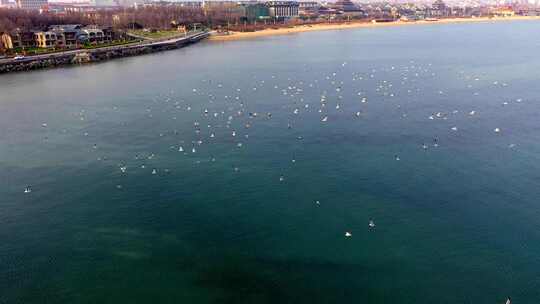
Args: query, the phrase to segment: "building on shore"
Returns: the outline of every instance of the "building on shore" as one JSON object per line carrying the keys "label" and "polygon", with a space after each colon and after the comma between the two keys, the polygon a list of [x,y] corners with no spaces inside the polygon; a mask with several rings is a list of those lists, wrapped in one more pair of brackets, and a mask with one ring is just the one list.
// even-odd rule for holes
{"label": "building on shore", "polygon": [[361,11],[361,9],[351,1],[349,0],[338,0],[333,4],[330,6],[333,8],[339,10],[343,12],[348,12]]}
{"label": "building on shore", "polygon": [[47,5],[47,11],[58,14],[81,13],[91,14],[96,13],[99,11],[113,10],[117,10],[118,6],[115,5],[111,6],[96,6],[89,3],[72,3],[52,2]]}
{"label": "building on shore", "polygon": [[82,45],[98,45],[110,43],[116,40],[125,38],[124,34],[114,31],[111,27],[85,26],[76,24],[70,25],[52,25],[47,30],[23,31],[18,30],[8,35],[12,42],[12,48],[46,48],[67,49],[80,47]]}
{"label": "building on shore", "polygon": [[515,14],[514,10],[510,7],[497,7],[491,11],[491,15],[495,17],[511,17],[515,15]]}
{"label": "building on shore", "polygon": [[165,6],[172,7],[170,6],[179,7],[183,7],[187,8],[200,9],[204,6],[204,2],[200,1],[178,1],[156,0],[145,0],[142,5],[142,6],[147,7],[154,7]]}
{"label": "building on shore", "polygon": [[344,16],[349,17],[365,17],[366,15],[365,11],[351,1],[349,0],[338,0],[331,7],[341,12]]}
{"label": "building on shore", "polygon": [[299,16],[315,17],[319,15],[319,9],[320,9],[322,5],[318,2],[310,1],[307,1],[303,2],[299,2]]}
{"label": "building on shore", "polygon": [[78,37],[80,32],[82,28],[82,25],[76,24],[68,24],[66,25],[53,25],[49,27],[49,30],[61,36],[63,41],[63,46],[70,48],[76,46],[78,42]]}
{"label": "building on shore", "polygon": [[12,39],[13,47],[16,48],[29,48],[36,47],[36,42],[35,38],[34,33],[33,31],[26,31],[18,30],[16,31],[10,35]]}
{"label": "building on shore", "polygon": [[39,32],[34,32],[34,37],[36,44],[37,48],[51,48],[59,46],[60,48],[63,41],[61,37],[57,37],[56,33],[49,31],[37,31]]}
{"label": "building on shore", "polygon": [[427,13],[426,15],[432,18],[435,18],[448,17],[452,15],[451,8],[445,4],[442,0],[437,0],[433,2],[432,6],[427,9]]}
{"label": "building on shore", "polygon": [[21,9],[30,10],[41,10],[47,7],[48,3],[48,0],[16,0],[17,8]]}
{"label": "building on shore", "polygon": [[217,14],[221,14],[227,17],[228,20],[234,20],[237,22],[246,17],[245,6],[241,3],[230,1],[204,1],[201,5],[205,15],[210,16]]}
{"label": "building on shore", "polygon": [[295,1],[270,1],[265,3],[268,8],[271,17],[278,19],[284,19],[291,18],[299,16],[299,3]]}
{"label": "building on shore", "polygon": [[540,16],[540,8],[534,7],[531,8],[524,8],[520,9],[516,12],[514,13],[516,14],[524,16]]}
{"label": "building on shore", "polygon": [[0,32],[0,51],[2,52],[6,52],[4,51],[9,50],[13,49],[13,45],[11,37],[9,34]]}
{"label": "building on shore", "polygon": [[82,29],[77,37],[77,39],[82,43],[86,43],[90,44],[95,45],[112,42],[113,38],[112,29],[107,28],[103,29],[96,27],[87,27]]}
{"label": "building on shore", "polygon": [[263,3],[252,3],[254,4],[249,3],[251,4],[241,4],[244,8],[245,12],[245,17],[247,21],[250,21],[265,20],[270,18],[270,12],[268,6]]}

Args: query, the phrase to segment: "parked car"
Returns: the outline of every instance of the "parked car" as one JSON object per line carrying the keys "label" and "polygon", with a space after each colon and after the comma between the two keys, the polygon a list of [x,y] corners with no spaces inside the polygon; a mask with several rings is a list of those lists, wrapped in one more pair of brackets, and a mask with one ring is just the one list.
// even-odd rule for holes
{"label": "parked car", "polygon": [[25,58],[25,56],[23,55],[16,55],[14,58],[14,60],[21,60]]}

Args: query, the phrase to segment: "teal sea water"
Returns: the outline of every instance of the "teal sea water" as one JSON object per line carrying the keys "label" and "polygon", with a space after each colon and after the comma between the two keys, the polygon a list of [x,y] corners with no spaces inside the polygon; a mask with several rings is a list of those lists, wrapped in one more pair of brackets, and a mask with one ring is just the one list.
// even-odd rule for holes
{"label": "teal sea water", "polygon": [[540,94],[540,21],[412,26],[317,32],[230,42],[205,42],[180,50],[77,67],[0,76],[0,303],[494,303],[503,303],[508,295],[517,303],[537,303],[540,299]]}

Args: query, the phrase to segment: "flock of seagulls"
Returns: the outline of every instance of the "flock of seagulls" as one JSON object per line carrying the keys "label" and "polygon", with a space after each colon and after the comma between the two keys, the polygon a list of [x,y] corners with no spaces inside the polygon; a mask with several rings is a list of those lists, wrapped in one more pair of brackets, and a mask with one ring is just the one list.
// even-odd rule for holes
{"label": "flock of seagulls", "polygon": [[[219,156],[212,147],[216,145],[230,144],[231,149],[245,149],[250,145],[252,132],[260,124],[262,129],[272,126],[274,132],[286,132],[306,123],[313,124],[318,122],[321,126],[330,126],[341,120],[354,120],[361,121],[370,110],[370,105],[390,101],[384,106],[398,110],[400,119],[409,119],[405,104],[401,104],[400,98],[404,97],[409,100],[422,97],[426,79],[437,77],[432,64],[423,65],[412,61],[401,66],[392,66],[360,72],[351,72],[345,69],[347,62],[342,63],[334,72],[320,75],[310,75],[314,78],[307,80],[292,79],[279,75],[270,75],[263,77],[247,77],[240,87],[228,85],[224,82],[204,79],[200,86],[187,92],[177,93],[173,90],[155,97],[145,105],[144,118],[154,122],[157,129],[162,126],[163,119],[167,119],[170,126],[179,121],[176,128],[156,134],[160,144],[165,137],[170,143],[170,153],[176,153],[181,157],[187,155],[198,155],[202,151],[209,155],[208,162],[219,162]],[[157,155],[150,151],[128,156],[125,160],[118,160],[117,170],[119,174],[126,175],[135,170],[147,170],[151,176],[171,172],[171,168],[160,168],[148,165]],[[425,122],[441,120],[455,123],[460,121],[452,118],[461,113],[470,118],[479,116],[482,112],[471,104],[469,109],[425,113]],[[481,81],[480,77],[460,72],[458,78],[465,80],[472,96],[478,96],[474,83]],[[102,154],[97,142],[89,144],[98,161],[113,161],[109,156]],[[421,150],[439,147],[441,143],[439,136],[419,144]],[[88,111],[82,108],[75,116],[83,123],[87,123]],[[278,172],[275,179],[280,183],[285,183],[289,180],[282,172]],[[493,126],[493,133],[503,135],[505,129],[501,126]],[[462,131],[458,124],[451,126],[448,131],[450,134]],[[303,141],[305,134],[296,134],[290,138],[295,141]],[[435,96],[447,94],[445,90],[431,88]],[[232,171],[237,174],[242,168],[237,164],[231,164]],[[507,83],[496,81],[492,85],[498,87],[507,87]],[[374,231],[375,223],[372,218],[368,223],[368,228]],[[291,155],[290,162],[294,164],[298,159],[298,155]],[[27,186],[23,192],[27,194],[32,193],[32,186]],[[43,122],[40,127],[47,129],[52,122]],[[278,118],[279,125],[264,123]],[[394,153],[394,161],[401,161],[403,157]],[[352,231],[345,231],[345,237],[352,237]],[[186,117],[192,120],[186,130]],[[510,101],[503,101],[502,106],[510,106]],[[515,99],[515,103],[523,103],[523,99]],[[273,99],[279,99],[280,103],[272,104]],[[204,160],[198,158],[194,163],[199,164]],[[88,137],[90,132],[86,131],[81,136]],[[515,143],[508,143],[509,148],[515,147]],[[392,75],[391,79],[381,79],[385,76]],[[121,111],[115,105],[112,111]],[[315,204],[320,206],[320,201],[316,199]],[[264,103],[255,102],[266,99]],[[149,143],[149,148],[155,143]],[[124,188],[119,184],[118,189]]]}

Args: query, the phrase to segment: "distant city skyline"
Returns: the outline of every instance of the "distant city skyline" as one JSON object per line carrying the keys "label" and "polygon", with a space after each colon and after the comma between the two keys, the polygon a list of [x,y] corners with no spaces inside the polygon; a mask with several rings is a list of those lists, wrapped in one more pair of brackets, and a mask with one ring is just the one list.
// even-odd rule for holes
{"label": "distant city skyline", "polygon": [[[459,4],[472,4],[470,3],[485,5],[509,5],[515,3],[526,4],[524,3],[533,4],[538,4],[539,0],[447,0],[444,2],[452,5]],[[352,2],[361,3],[379,3],[383,2],[394,3],[401,3],[399,4],[407,3],[426,4],[430,4],[434,2],[429,0],[392,0],[388,1],[374,0],[355,0]],[[85,3],[91,3],[100,2],[100,0],[49,0],[50,3],[74,3],[78,4]],[[167,0],[167,2],[203,2],[203,0]],[[15,3],[15,0],[1,0],[1,3]],[[338,1],[336,0],[329,0],[327,1],[316,1],[319,2],[328,2],[330,3]],[[311,2],[313,1],[307,0],[300,0],[297,2]],[[220,0],[204,0],[208,2],[217,1],[222,1]],[[143,3],[143,0],[139,1]],[[233,2],[235,0],[230,0]]]}
{"label": "distant city skyline", "polygon": [[[522,5],[526,5],[539,6],[540,0],[445,0],[444,2],[451,6],[467,7],[472,7],[485,5],[498,6],[513,5],[517,4]],[[111,6],[118,5],[118,2],[114,0],[48,0],[48,3],[53,3],[74,4],[94,6]],[[424,5],[430,5],[435,1],[425,0],[391,0],[387,1],[375,0],[353,0],[354,3],[362,4],[379,3],[401,4],[410,3]],[[203,2],[203,0],[133,0],[129,3],[160,2],[158,1],[173,2]],[[0,0],[0,6],[16,6],[17,4],[16,0]],[[326,1],[316,1],[322,3],[333,3],[338,0],[328,0]],[[309,0],[300,0],[297,2],[314,2]],[[205,0],[206,2],[221,1],[223,0]],[[31,0],[22,0],[26,2]],[[125,3],[122,0],[120,4]],[[234,2],[236,1],[232,0],[230,1]]]}

